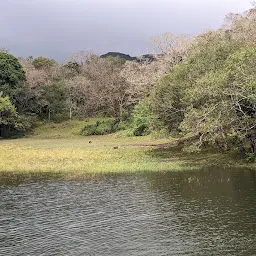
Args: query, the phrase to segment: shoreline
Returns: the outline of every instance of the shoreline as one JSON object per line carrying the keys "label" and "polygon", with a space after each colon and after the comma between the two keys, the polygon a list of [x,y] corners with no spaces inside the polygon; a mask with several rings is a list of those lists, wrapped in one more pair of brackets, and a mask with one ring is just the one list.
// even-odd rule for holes
{"label": "shoreline", "polygon": [[214,168],[219,168],[256,170],[256,163],[247,163],[242,159],[236,159],[235,155],[228,153],[223,153],[207,150],[197,153],[187,153],[182,151],[178,140],[156,139],[148,136],[144,137],[133,137],[119,138],[114,135],[103,135],[101,136],[77,136],[73,138],[45,139],[35,137],[0,141],[0,175],[11,176],[16,175],[35,176],[39,176],[60,177],[65,179],[69,179],[89,176],[116,173],[160,172],[191,171]]}

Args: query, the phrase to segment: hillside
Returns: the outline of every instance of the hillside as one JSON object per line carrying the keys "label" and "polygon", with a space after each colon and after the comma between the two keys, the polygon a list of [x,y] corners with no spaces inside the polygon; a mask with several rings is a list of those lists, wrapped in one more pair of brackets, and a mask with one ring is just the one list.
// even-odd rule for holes
{"label": "hillside", "polygon": [[138,62],[145,61],[150,61],[150,62],[156,59],[154,57],[152,54],[147,54],[137,57],[131,57],[130,55],[118,52],[109,52],[100,56],[101,58],[114,57],[118,57],[124,59],[128,61],[134,61]]}

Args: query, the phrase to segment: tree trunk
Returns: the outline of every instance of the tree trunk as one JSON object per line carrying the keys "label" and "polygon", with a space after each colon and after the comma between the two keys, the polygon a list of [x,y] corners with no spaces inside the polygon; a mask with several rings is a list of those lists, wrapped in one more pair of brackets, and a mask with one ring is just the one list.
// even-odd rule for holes
{"label": "tree trunk", "polygon": [[121,104],[119,106],[119,118],[121,122],[123,119],[123,108]]}
{"label": "tree trunk", "polygon": [[252,134],[247,137],[249,139],[252,153],[254,153],[256,156],[256,134]]}
{"label": "tree trunk", "polygon": [[72,107],[70,107],[69,112],[69,118],[71,121],[72,117]]}
{"label": "tree trunk", "polygon": [[256,156],[256,140],[252,141],[251,142],[251,146],[252,154],[253,152]]}
{"label": "tree trunk", "polygon": [[220,125],[219,130],[223,140],[223,150],[226,151],[228,150],[228,146],[227,142],[226,135],[222,126],[223,125]]}

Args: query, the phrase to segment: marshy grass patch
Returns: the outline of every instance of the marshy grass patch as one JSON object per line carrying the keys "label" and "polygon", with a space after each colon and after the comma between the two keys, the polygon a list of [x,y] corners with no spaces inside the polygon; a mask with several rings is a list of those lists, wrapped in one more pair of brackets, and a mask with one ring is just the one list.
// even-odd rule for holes
{"label": "marshy grass patch", "polygon": [[115,134],[92,136],[81,136],[80,132],[86,123],[92,123],[99,119],[90,119],[82,121],[76,120],[57,124],[46,123],[36,128],[34,135],[23,139],[7,140],[0,140],[0,173],[21,174],[29,176],[31,174],[52,174],[49,176],[72,177],[80,177],[88,175],[98,175],[106,173],[139,172],[159,172],[193,170],[205,168],[218,165],[223,166],[234,166],[244,168],[251,168],[256,170],[256,164],[245,164],[242,160],[231,154],[223,154],[208,150],[198,153],[187,153],[182,151],[180,146],[175,146],[174,139],[170,138],[157,138],[149,136],[137,137],[120,137]]}
{"label": "marshy grass patch", "polygon": [[[155,171],[171,171],[194,170],[204,167],[217,165],[230,166],[235,163],[242,166],[242,162],[234,162],[234,160],[230,155],[210,152],[204,152],[195,154],[185,153],[179,148],[174,147],[165,149],[153,147],[164,141],[151,140],[148,136],[137,140],[132,139],[116,138],[107,134],[106,136],[96,136],[68,139],[45,139],[29,138],[12,140],[0,141],[0,168],[1,172],[19,173],[35,173],[35,172],[56,174],[61,173],[65,176],[72,176],[72,177],[84,175],[90,173],[105,173]],[[118,149],[113,148],[118,144]],[[251,168],[256,167],[252,163]]]}
{"label": "marshy grass patch", "polygon": [[28,173],[33,172],[44,172],[72,174],[95,173],[127,172],[148,171],[177,170],[185,168],[180,161],[167,161],[154,157],[148,153],[154,146],[167,141],[167,139],[154,140],[150,137],[128,138],[119,138],[111,135],[102,136],[76,137],[67,139],[63,138],[59,139],[40,139],[36,137],[12,140],[4,140],[0,141],[0,170],[3,172]]}

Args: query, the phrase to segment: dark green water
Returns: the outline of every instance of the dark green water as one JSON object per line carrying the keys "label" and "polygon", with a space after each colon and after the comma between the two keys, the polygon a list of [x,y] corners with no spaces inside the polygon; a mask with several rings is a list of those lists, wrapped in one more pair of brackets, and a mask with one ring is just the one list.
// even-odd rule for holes
{"label": "dark green water", "polygon": [[97,255],[101,256],[128,255],[150,255],[154,256],[163,255],[238,255],[249,256],[256,255],[256,171],[246,171],[212,170],[208,171],[169,173],[155,173],[124,175],[107,175],[102,177],[80,181],[50,181],[16,182],[20,180],[15,178],[15,183],[11,184],[2,180],[0,187],[0,256],[72,255]]}

